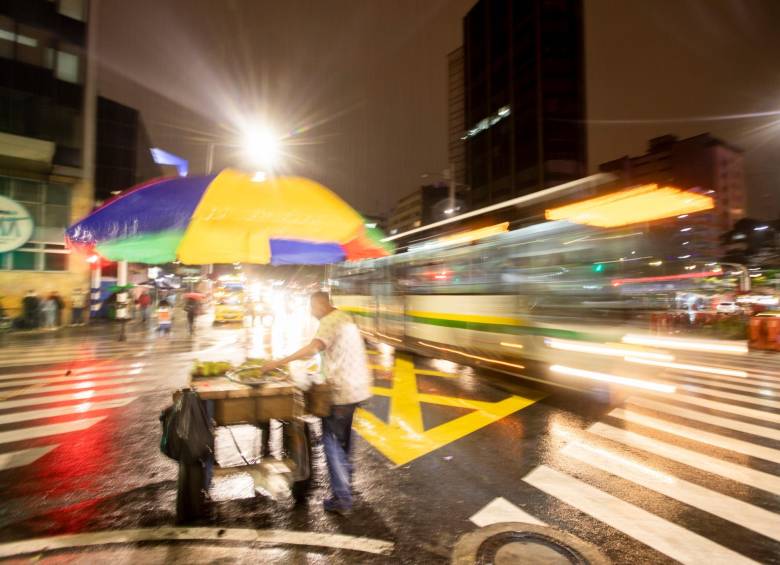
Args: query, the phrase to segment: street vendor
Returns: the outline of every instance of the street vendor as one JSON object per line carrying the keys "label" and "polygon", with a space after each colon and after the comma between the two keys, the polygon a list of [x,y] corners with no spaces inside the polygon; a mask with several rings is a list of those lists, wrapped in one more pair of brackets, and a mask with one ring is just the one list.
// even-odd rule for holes
{"label": "street vendor", "polygon": [[332,405],[330,415],[322,419],[323,443],[330,478],[332,497],[324,501],[324,510],[346,515],[352,508],[353,500],[351,485],[353,473],[351,458],[351,437],[354,412],[358,405],[371,396],[372,375],[368,366],[364,343],[360,332],[350,315],[334,307],[327,292],[316,292],[310,297],[311,313],[319,320],[319,328],[311,342],[286,358],[264,364],[262,370],[266,372],[295,361],[310,358],[321,352],[326,382],[330,385]]}

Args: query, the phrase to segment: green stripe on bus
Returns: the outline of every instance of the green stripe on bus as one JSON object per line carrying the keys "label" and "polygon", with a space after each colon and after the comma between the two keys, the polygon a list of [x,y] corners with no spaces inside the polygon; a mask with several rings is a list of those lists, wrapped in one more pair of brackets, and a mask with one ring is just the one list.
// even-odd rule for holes
{"label": "green stripe on bus", "polygon": [[[495,324],[427,317],[421,317],[405,315],[387,315],[388,318],[398,320],[404,319],[409,322],[461,329],[513,335],[531,335],[588,341],[601,341],[596,337],[578,331],[561,329],[500,324]],[[362,308],[340,307],[344,310],[356,315],[367,317],[376,317],[376,311]]]}

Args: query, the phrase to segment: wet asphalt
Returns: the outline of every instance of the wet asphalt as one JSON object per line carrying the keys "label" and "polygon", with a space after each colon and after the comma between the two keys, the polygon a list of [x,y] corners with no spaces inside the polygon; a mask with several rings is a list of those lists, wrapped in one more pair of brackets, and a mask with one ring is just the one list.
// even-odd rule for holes
{"label": "wet asphalt", "polygon": [[[127,342],[115,341],[115,327],[105,326],[19,336],[4,336],[0,354],[0,555],[11,562],[80,563],[114,562],[153,563],[447,563],[459,537],[499,518],[532,519],[572,534],[598,547],[615,563],[662,563],[692,560],[662,540],[672,537],[701,556],[733,555],[765,563],[780,563],[780,530],[771,530],[780,510],[780,409],[771,398],[780,392],[780,360],[755,354],[731,363],[746,368],[754,391],[734,389],[735,381],[694,382],[684,373],[667,377],[705,388],[690,394],[712,404],[692,406],[686,397],[664,400],[659,409],[620,391],[608,396],[564,391],[486,369],[370,346],[378,393],[366,404],[354,445],[356,507],[348,517],[324,513],[321,501],[328,496],[328,480],[321,446],[315,444],[315,485],[307,501],[298,505],[284,493],[256,493],[250,477],[240,474],[215,481],[206,515],[184,538],[160,542],[148,533],[176,527],[175,504],[177,465],[159,452],[160,411],[170,404],[172,391],[186,385],[193,359],[240,359],[259,343],[269,345],[274,328],[212,327],[203,319],[194,338],[177,326],[171,338],[157,338],[139,324],[131,324]],[[392,399],[400,370],[411,371],[418,391],[417,407],[394,411]],[[408,418],[420,417],[425,447],[411,455],[401,430]],[[589,430],[596,423],[596,430],[628,430],[654,442],[640,449]],[[242,530],[294,532],[294,539],[247,541],[231,533]],[[51,540],[37,544],[13,543],[76,534],[97,534],[93,540],[57,548]],[[249,429],[235,430],[244,455],[256,455],[258,440]],[[389,542],[380,553],[347,542],[356,539]],[[237,461],[230,441],[223,437],[217,443],[224,459]],[[658,421],[709,434],[700,438],[686,437]],[[509,399],[524,404],[506,415],[497,408]],[[470,413],[496,413],[476,426]],[[618,409],[654,419],[631,421]],[[709,458],[728,464],[714,473]],[[490,505],[503,505],[504,515],[489,511]],[[369,422],[387,424],[367,432]],[[637,531],[637,519],[652,515]],[[546,472],[547,481],[527,479]],[[696,413],[673,413],[691,407]]]}

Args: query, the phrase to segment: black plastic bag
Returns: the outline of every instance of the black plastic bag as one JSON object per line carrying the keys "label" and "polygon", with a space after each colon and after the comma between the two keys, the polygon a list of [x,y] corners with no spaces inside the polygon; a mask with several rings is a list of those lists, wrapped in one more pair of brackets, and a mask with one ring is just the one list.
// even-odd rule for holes
{"label": "black plastic bag", "polygon": [[194,391],[184,388],[175,403],[167,408],[161,413],[160,418],[162,425],[162,437],[160,443],[160,449],[163,454],[177,461],[188,463],[193,463],[197,461],[205,461],[211,458],[214,450],[214,436],[211,424],[202,401]]}

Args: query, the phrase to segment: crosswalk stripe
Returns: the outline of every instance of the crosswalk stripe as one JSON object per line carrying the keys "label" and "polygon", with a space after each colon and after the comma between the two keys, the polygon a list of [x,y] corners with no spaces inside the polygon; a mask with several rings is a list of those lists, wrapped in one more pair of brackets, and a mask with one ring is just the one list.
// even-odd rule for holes
{"label": "crosswalk stripe", "polygon": [[706,538],[633,505],[566,474],[545,465],[536,468],[523,478],[526,483],[599,520],[663,554],[686,564],[697,565],[737,565],[755,562]]}
{"label": "crosswalk stripe", "polygon": [[651,468],[633,459],[624,457],[609,450],[576,441],[563,448],[561,452],[582,462],[606,472],[647,488],[688,505],[704,511],[773,539],[780,541],[780,516],[772,512],[690,482],[674,477]]}
{"label": "crosswalk stripe", "polygon": [[[78,356],[49,356],[38,358],[17,358],[12,360],[0,361],[0,367],[10,367],[34,365],[45,365],[57,363],[64,363],[70,361],[79,360]],[[190,354],[197,355],[202,351],[193,351],[188,348],[182,349],[146,352],[146,351],[131,350],[122,353],[129,355],[133,354],[137,356],[161,356],[174,355],[181,356]],[[106,354],[90,355],[90,359],[112,359],[120,357],[118,353],[104,353]]]}
{"label": "crosswalk stripe", "polygon": [[80,400],[85,401],[91,401],[96,398],[108,396],[121,395],[139,392],[146,392],[154,389],[153,387],[133,386],[127,387],[117,387],[98,390],[92,389],[84,389],[78,392],[74,392],[66,394],[38,396],[31,398],[18,399],[5,401],[0,402],[0,410],[30,406]]}
{"label": "crosswalk stripe", "polygon": [[690,392],[747,403],[774,408],[780,408],[780,402],[751,396],[742,394],[731,393],[692,385],[683,385],[677,388],[685,392]]}
{"label": "crosswalk stripe", "polygon": [[[745,389],[754,391],[758,388],[775,389],[780,389],[780,383],[770,382],[764,380],[760,380],[747,377],[747,378],[724,376],[719,376],[706,379],[700,379],[704,382],[711,383],[719,383],[723,381],[731,383],[739,383],[743,385],[755,385],[752,389]],[[670,371],[675,376],[678,374],[687,377],[691,375],[691,373],[686,371]],[[700,375],[695,375],[696,377],[700,377]]]}
{"label": "crosswalk stripe", "polygon": [[588,428],[588,432],[613,441],[665,458],[741,483],[775,494],[780,495],[780,477],[720,459],[637,433],[617,428],[604,423],[598,422]]}
{"label": "crosswalk stripe", "polygon": [[34,462],[54,449],[59,446],[56,444],[4,453],[0,454],[0,470],[5,470],[24,466]]}
{"label": "crosswalk stripe", "polygon": [[61,434],[84,430],[106,418],[103,416],[94,418],[74,420],[61,423],[43,425],[32,427],[27,427],[9,431],[0,432],[0,444],[10,443]]}
{"label": "crosswalk stripe", "polygon": [[502,497],[499,497],[494,499],[484,507],[468,519],[479,527],[484,527],[492,524],[504,522],[515,522],[528,523],[536,525],[545,526],[546,524],[513,504]]}
{"label": "crosswalk stripe", "polygon": [[729,437],[704,431],[694,428],[654,418],[628,409],[615,408],[608,415],[613,417],[675,435],[724,449],[773,462],[780,463],[780,451]]}
{"label": "crosswalk stripe", "polygon": [[57,344],[47,343],[32,343],[28,345],[9,346],[3,347],[3,353],[17,354],[50,352],[54,353],[73,352],[82,352],[100,349],[137,350],[139,346],[145,346],[149,348],[164,347],[184,344],[189,345],[201,343],[214,343],[214,338],[206,338],[200,342],[186,338],[180,338],[162,341],[155,339],[145,339],[133,341],[119,342],[115,340],[87,340]]}
{"label": "crosswalk stripe", "polygon": [[780,365],[778,368],[779,370],[774,370],[767,369],[765,363],[753,363],[748,360],[742,360],[739,365],[718,363],[717,362],[711,363],[700,362],[697,360],[692,361],[692,362],[706,366],[717,368],[722,368],[734,370],[747,370],[750,376],[757,378],[764,378],[777,381],[780,380]]}
{"label": "crosswalk stripe", "polygon": [[626,401],[630,404],[669,414],[718,426],[754,435],[768,438],[776,440],[780,440],[780,429],[770,428],[739,421],[684,408],[677,405],[668,404],[645,398],[635,397],[631,397]]}
{"label": "crosswalk stripe", "polygon": [[100,367],[81,369],[71,369],[69,375],[66,375],[68,369],[63,369],[40,372],[14,373],[0,374],[0,381],[11,381],[18,379],[30,378],[31,380],[39,380],[30,377],[33,377],[71,376],[96,375],[106,373],[117,373],[125,370],[141,370],[144,365],[134,364],[123,365],[125,366],[111,365],[107,365]]}
{"label": "crosswalk stripe", "polygon": [[679,394],[675,394],[670,397],[676,401],[697,406],[748,417],[769,422],[780,423],[780,414],[721,402],[695,396]]}
{"label": "crosswalk stripe", "polygon": [[79,404],[53,408],[28,411],[16,412],[0,415],[0,425],[19,422],[74,414],[80,414],[93,411],[116,408],[127,405],[138,397],[125,398],[95,403],[87,401]]}
{"label": "crosswalk stripe", "polygon": [[[35,393],[40,394],[44,394],[53,392],[72,391],[82,391],[106,387],[111,387],[124,384],[143,383],[151,381],[159,380],[158,376],[147,375],[149,376],[138,376],[113,379],[96,379],[82,380],[61,385],[51,385],[39,388],[32,392],[18,395],[21,396],[28,396]],[[0,405],[0,411],[4,408]]]}
{"label": "crosswalk stripe", "polygon": [[748,392],[755,394],[761,394],[761,390],[767,391],[771,397],[775,394],[780,394],[767,390],[770,388],[775,388],[780,389],[780,385],[751,385],[745,378],[740,381],[747,384],[733,384],[729,382],[725,382],[722,378],[700,378],[688,376],[671,376],[677,381],[681,381],[706,385],[712,387],[726,388],[727,389]]}
{"label": "crosswalk stripe", "polygon": [[63,382],[107,379],[116,376],[127,376],[138,375],[142,373],[143,369],[133,369],[129,371],[116,371],[101,373],[86,373],[74,375],[65,375],[57,377],[51,377],[40,379],[25,379],[16,381],[0,382],[0,389],[11,388],[34,384],[46,384]]}

